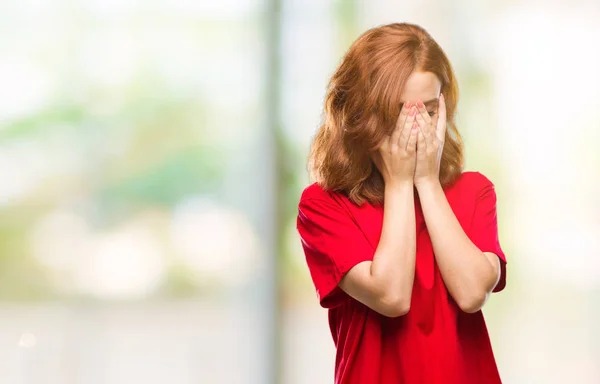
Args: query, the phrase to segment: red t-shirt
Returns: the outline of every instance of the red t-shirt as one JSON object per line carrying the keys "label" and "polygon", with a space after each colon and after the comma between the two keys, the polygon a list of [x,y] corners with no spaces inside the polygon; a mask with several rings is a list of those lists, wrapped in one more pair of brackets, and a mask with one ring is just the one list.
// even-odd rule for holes
{"label": "red t-shirt", "polygon": [[[461,311],[446,289],[434,258],[433,249],[427,230],[418,198],[415,199],[417,241],[416,270],[409,314],[393,319],[379,314],[349,296],[338,287],[341,278],[354,266],[363,261],[372,260],[380,238],[383,220],[383,208],[366,203],[360,206],[355,205],[344,195],[323,190],[319,185],[313,184],[305,189],[300,200],[297,224],[307,262],[321,305],[329,310],[329,323],[336,349],[335,384],[494,384],[501,383],[482,312],[470,314]],[[495,291],[504,289],[506,276],[506,260],[498,239],[495,190],[493,184],[482,174],[475,172],[464,172],[452,186],[445,188],[445,195],[466,234],[481,251],[495,253],[501,260],[501,277]]]}

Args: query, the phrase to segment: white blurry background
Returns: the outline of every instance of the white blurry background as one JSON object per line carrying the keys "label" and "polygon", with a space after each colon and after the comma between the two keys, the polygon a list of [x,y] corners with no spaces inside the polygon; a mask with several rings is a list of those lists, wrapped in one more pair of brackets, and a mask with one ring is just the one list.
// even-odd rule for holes
{"label": "white blurry background", "polygon": [[600,5],[595,1],[408,1],[230,0],[224,1],[0,0],[0,383],[38,384],[205,383],[332,383],[334,354],[325,312],[318,307],[294,228],[297,198],[307,182],[305,160],[310,140],[318,125],[326,83],[349,44],[365,29],[388,22],[407,21],[423,25],[445,49],[455,67],[460,85],[459,127],[465,139],[468,169],[481,171],[495,182],[499,198],[500,236],[509,259],[508,289],[489,300],[485,311],[500,370],[506,383],[600,383],[600,151]]}

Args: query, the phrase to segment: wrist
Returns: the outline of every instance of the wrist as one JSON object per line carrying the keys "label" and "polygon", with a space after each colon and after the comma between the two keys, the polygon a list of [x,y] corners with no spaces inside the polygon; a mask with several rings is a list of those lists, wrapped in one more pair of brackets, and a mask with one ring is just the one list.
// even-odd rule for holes
{"label": "wrist", "polygon": [[405,182],[399,182],[387,184],[385,185],[384,194],[384,201],[393,201],[404,200],[405,198],[414,199],[415,190],[414,185],[412,180]]}
{"label": "wrist", "polygon": [[408,180],[403,180],[390,182],[386,182],[385,185],[385,193],[391,193],[389,192],[395,193],[395,192],[408,190],[414,188],[414,181],[411,179],[406,179]]}
{"label": "wrist", "polygon": [[414,184],[417,190],[429,190],[439,188],[441,188],[441,184],[439,178],[424,178],[419,180],[415,180]]}

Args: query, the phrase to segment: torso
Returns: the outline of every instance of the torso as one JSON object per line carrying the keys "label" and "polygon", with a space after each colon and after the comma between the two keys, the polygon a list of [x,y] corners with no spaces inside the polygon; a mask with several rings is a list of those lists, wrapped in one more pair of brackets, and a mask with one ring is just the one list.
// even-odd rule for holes
{"label": "torso", "polygon": [[[329,310],[329,324],[337,350],[335,375],[337,384],[494,384],[501,383],[482,312],[468,314],[461,311],[447,291],[435,261],[432,244],[427,231],[420,205],[417,198],[415,204],[417,240],[416,270],[410,310],[407,315],[396,318],[384,317],[343,293],[338,287],[333,294],[343,296],[344,303]],[[382,231],[383,207],[366,204],[358,207],[342,195],[329,193],[339,204],[343,204],[375,251]],[[449,188],[445,189],[447,200],[468,236],[475,202],[474,190],[469,186],[477,174],[465,173]]]}

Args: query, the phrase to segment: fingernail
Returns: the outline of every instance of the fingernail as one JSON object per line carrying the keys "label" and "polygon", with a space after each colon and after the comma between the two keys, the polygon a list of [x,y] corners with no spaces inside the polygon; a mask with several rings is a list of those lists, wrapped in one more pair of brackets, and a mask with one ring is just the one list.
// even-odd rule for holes
{"label": "fingernail", "polygon": [[421,107],[425,106],[424,105],[423,102],[419,100],[418,102],[418,106]]}
{"label": "fingernail", "polygon": [[411,106],[411,105],[410,101],[409,101],[405,102],[405,104],[406,108],[410,108]]}

